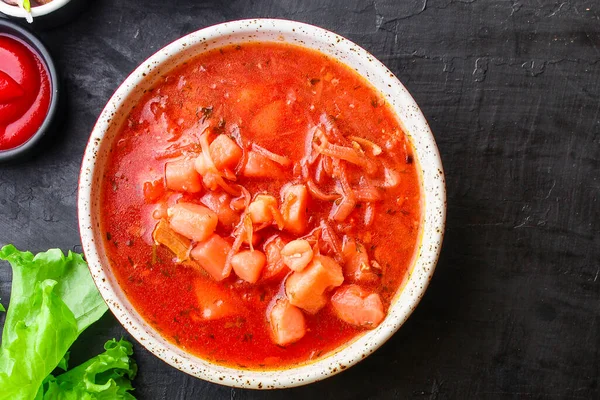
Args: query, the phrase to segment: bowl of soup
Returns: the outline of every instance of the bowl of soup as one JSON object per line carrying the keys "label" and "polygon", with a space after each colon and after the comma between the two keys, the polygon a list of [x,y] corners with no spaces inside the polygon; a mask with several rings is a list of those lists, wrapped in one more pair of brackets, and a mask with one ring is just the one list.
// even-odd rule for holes
{"label": "bowl of soup", "polygon": [[340,372],[368,356],[396,332],[418,304],[433,273],[442,241],[445,219],[445,190],[443,170],[434,138],[418,106],[393,73],[363,49],[339,35],[314,26],[286,20],[258,19],[230,22],[202,29],[171,43],[140,65],[114,93],[95,125],[83,159],[78,196],[79,223],[84,251],[94,280],[112,312],[134,338],[154,354],[185,373],[223,385],[262,389],[293,387],[317,381]]}

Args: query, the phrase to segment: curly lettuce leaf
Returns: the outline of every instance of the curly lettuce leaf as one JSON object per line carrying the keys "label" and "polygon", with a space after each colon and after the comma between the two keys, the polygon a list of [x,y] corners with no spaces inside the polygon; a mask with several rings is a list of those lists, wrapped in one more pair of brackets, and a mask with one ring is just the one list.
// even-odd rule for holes
{"label": "curly lettuce leaf", "polygon": [[130,357],[133,353],[132,344],[122,338],[120,341],[113,340],[107,341],[104,347],[106,351],[71,370],[62,374],[55,378],[51,376],[45,381],[43,400],[88,400],[121,399],[128,400],[136,398],[129,392],[133,389],[131,382],[137,372],[137,366],[134,360]]}
{"label": "curly lettuce leaf", "polygon": [[71,252],[66,257],[59,249],[52,249],[34,256],[31,252],[21,252],[11,245],[7,245],[0,250],[0,259],[10,261],[13,271],[12,294],[2,335],[2,344],[0,348],[0,399],[27,400],[36,398],[42,383],[64,358],[68,349],[83,330],[96,321],[106,312],[107,308],[97,290],[82,256]]}

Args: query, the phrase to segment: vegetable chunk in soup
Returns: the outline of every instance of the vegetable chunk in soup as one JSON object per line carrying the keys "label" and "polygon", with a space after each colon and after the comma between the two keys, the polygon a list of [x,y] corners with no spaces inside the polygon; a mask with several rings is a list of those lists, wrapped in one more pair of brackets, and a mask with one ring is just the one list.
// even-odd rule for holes
{"label": "vegetable chunk in soup", "polygon": [[280,43],[252,43],[218,49],[200,55],[164,75],[133,109],[114,142],[104,178],[102,228],[111,265],[125,293],[139,313],[166,338],[191,353],[220,364],[253,369],[269,369],[309,362],[324,356],[383,322],[394,295],[406,279],[418,246],[421,220],[420,181],[411,145],[389,105],[372,86],[350,68],[316,51]]}

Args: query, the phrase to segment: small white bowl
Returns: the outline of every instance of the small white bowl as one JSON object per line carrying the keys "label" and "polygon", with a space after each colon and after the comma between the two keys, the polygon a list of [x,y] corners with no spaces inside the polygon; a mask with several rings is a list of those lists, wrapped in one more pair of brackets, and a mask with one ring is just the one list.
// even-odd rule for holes
{"label": "small white bowl", "polygon": [[[44,16],[54,12],[67,5],[71,0],[54,0],[49,3],[31,8],[31,13],[33,18],[38,17]],[[19,7],[7,4],[0,0],[0,12],[6,15],[13,17],[22,18],[26,18],[27,12]]]}
{"label": "small white bowl", "polygon": [[[110,309],[132,336],[158,357],[184,372],[215,383],[242,388],[267,389],[299,386],[320,380],[346,369],[372,353],[396,332],[414,310],[424,293],[433,274],[441,246],[445,223],[446,201],[444,177],[441,161],[433,136],[421,111],[406,89],[384,65],[359,46],[336,34],[314,26],[292,21],[268,19],[254,19],[229,22],[206,28],[190,34],[166,46],[140,65],[117,90],[102,112],[93,130],[84,157],[80,176],[78,200],[79,223],[83,247],[92,276]],[[256,41],[287,42],[318,50],[352,67],[373,84],[392,106],[413,144],[422,178],[423,209],[422,238],[414,264],[403,288],[397,293],[385,319],[376,329],[367,331],[350,343],[312,363],[272,371],[247,370],[222,366],[202,359],[179,348],[166,340],[136,312],[119,286],[104,252],[102,234],[99,229],[100,188],[108,153],[123,121],[145,90],[150,87],[164,74],[185,61],[205,51],[230,44]]]}

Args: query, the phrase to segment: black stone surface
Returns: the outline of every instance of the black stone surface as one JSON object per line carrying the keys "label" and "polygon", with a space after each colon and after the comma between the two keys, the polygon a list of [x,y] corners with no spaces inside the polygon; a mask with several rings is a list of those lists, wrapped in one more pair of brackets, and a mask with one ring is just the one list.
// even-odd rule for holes
{"label": "black stone surface", "polygon": [[[337,376],[309,386],[284,391],[262,392],[227,388],[195,379],[168,366],[135,343],[140,372],[135,384],[139,399],[402,399],[532,398],[599,399],[600,329],[600,119],[600,4],[596,1],[463,0],[337,0],[206,1],[108,0],[92,1],[80,17],[69,24],[40,33],[52,51],[64,77],[69,113],[55,143],[34,159],[15,166],[0,166],[0,244],[13,243],[19,248],[40,251],[52,247],[80,250],[76,210],[76,186],[82,154],[95,119],[114,90],[140,62],[168,43],[192,31],[224,21],[253,17],[281,17],[319,25],[352,39],[384,62],[410,90],[429,121],[442,155],[447,176],[448,214],[446,238],[436,274],[420,306],[398,333],[370,358]],[[72,366],[101,351],[103,342],[111,337],[129,336],[109,313],[78,339],[72,352]],[[0,266],[0,298],[9,298],[11,276],[8,266]]]}

